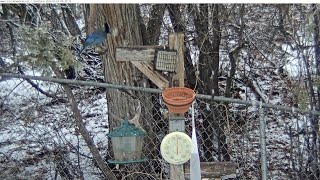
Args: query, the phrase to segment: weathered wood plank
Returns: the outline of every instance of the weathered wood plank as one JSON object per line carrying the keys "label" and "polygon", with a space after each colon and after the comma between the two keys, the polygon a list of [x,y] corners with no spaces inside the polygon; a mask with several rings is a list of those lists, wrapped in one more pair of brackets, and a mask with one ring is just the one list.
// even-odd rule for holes
{"label": "weathered wood plank", "polygon": [[[223,176],[232,175],[236,174],[236,172],[238,165],[237,163],[229,162],[202,162],[200,163],[201,171],[201,177],[204,178],[219,178]],[[190,173],[190,169],[189,165],[186,165],[185,168],[186,179],[189,179],[186,177],[189,177]]]}
{"label": "weathered wood plank", "polygon": [[[183,87],[184,87],[184,55],[183,51],[184,43],[184,34],[182,33],[175,33],[169,35],[169,48],[172,50],[177,50],[177,66],[175,72],[175,74],[174,72],[172,78],[170,81],[172,82],[170,86]],[[183,165],[176,165],[170,164],[170,180],[185,180],[185,176],[184,172]],[[180,113],[178,114],[174,114],[178,117],[180,116],[183,120],[184,116],[184,113]],[[172,127],[168,128],[172,130]]]}
{"label": "weathered wood plank", "polygon": [[185,74],[184,61],[184,34],[182,33],[177,33],[175,34],[170,34],[169,37],[169,48],[177,51],[177,66],[175,72],[176,72],[175,75],[174,73],[172,78],[173,86],[179,87],[183,87],[185,86],[184,79]]}
{"label": "weathered wood plank", "polygon": [[154,60],[155,54],[155,48],[153,47],[148,47],[138,46],[136,47],[117,47],[116,50],[116,61],[148,61],[150,62]]}
{"label": "weathered wood plank", "polygon": [[145,61],[131,61],[132,64],[137,68],[152,81],[155,85],[161,89],[163,89],[169,86],[169,81],[165,78],[158,72],[153,70],[153,64],[151,62]]}

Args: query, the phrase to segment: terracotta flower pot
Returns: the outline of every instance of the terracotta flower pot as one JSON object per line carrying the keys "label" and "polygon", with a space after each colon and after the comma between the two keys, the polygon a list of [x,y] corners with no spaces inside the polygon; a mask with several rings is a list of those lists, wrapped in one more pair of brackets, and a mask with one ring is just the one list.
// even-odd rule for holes
{"label": "terracotta flower pot", "polygon": [[196,95],[194,91],[191,89],[183,87],[171,87],[173,88],[168,88],[163,91],[162,94],[163,99],[169,111],[169,112],[176,113],[183,113],[187,112],[189,108],[194,100]]}

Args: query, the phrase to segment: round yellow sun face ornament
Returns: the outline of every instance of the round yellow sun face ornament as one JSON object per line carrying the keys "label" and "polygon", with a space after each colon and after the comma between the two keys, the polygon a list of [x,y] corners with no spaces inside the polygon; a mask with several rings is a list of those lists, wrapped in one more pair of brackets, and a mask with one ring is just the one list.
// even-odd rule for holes
{"label": "round yellow sun face ornament", "polygon": [[160,150],[162,156],[168,163],[177,165],[185,163],[189,160],[191,156],[192,142],[191,138],[186,134],[182,132],[172,132],[165,136],[161,143]]}

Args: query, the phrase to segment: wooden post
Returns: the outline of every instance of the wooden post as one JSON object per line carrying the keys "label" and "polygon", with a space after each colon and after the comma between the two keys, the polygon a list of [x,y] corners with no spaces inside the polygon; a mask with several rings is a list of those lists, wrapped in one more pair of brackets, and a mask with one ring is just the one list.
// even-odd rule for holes
{"label": "wooden post", "polygon": [[[182,33],[175,33],[169,35],[169,48],[172,50],[177,50],[177,65],[175,73],[173,74],[169,84],[174,87],[184,87],[184,73],[185,75],[184,68],[184,34]],[[183,165],[176,165],[170,164],[170,180],[185,180],[184,173]],[[173,116],[177,117],[184,118],[184,113],[179,113],[181,114],[169,114],[169,118]]]}
{"label": "wooden post", "polygon": [[172,50],[177,50],[177,65],[175,73],[172,77],[172,86],[175,87],[183,87],[185,86],[184,81],[185,72],[184,63],[184,34],[182,33],[177,33],[173,34],[170,34],[169,37],[169,48]]}

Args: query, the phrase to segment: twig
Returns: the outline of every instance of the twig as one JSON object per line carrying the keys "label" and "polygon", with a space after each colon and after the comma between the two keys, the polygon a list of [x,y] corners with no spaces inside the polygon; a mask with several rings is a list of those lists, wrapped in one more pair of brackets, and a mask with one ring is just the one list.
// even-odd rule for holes
{"label": "twig", "polygon": [[[31,80],[29,79],[25,79],[30,85],[42,94],[48,97],[52,98],[56,98],[55,96],[46,92],[42,89],[35,83]],[[21,74],[25,75],[25,74],[22,70],[21,66],[19,64],[18,66],[18,70]]]}

